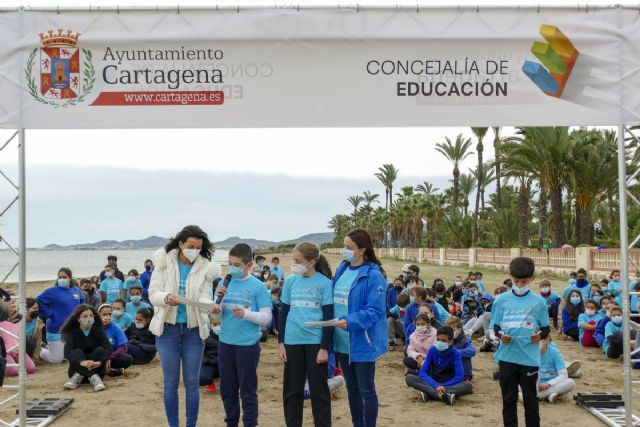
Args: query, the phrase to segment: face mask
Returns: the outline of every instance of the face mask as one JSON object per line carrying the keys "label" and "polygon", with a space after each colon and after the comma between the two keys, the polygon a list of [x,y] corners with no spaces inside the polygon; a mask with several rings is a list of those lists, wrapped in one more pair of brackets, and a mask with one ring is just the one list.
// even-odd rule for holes
{"label": "face mask", "polygon": [[214,325],[211,329],[214,334],[219,336],[221,332],[221,326],[219,325],[215,326]]}
{"label": "face mask", "polygon": [[145,265],[145,271],[151,271],[152,267],[149,265]]}
{"label": "face mask", "polygon": [[568,284],[571,285],[572,285],[576,284],[577,280],[578,279],[572,278],[568,280]]}
{"label": "face mask", "polygon": [[581,301],[581,298],[576,296],[574,296],[570,298],[570,302],[574,305],[579,305]]}
{"label": "face mask", "polygon": [[94,318],[92,317],[89,317],[85,318],[81,318],[80,320],[81,326],[85,327],[86,328],[91,327],[94,323]]}
{"label": "face mask", "polygon": [[460,281],[455,281],[455,285],[458,287],[460,287],[462,284],[462,282]]}
{"label": "face mask", "polygon": [[618,315],[611,317],[611,320],[614,324],[619,325],[621,324],[623,319],[622,316]]}
{"label": "face mask", "polygon": [[404,289],[402,285],[397,285],[393,287],[398,291],[402,291]]}
{"label": "face mask", "polygon": [[427,333],[428,330],[428,326],[424,325],[426,326],[416,326],[415,331],[420,334],[424,334]]}
{"label": "face mask", "polygon": [[526,294],[529,290],[529,286],[528,285],[520,288],[516,287],[518,286],[513,286],[512,289],[515,294],[519,296],[522,296]]}
{"label": "face mask", "polygon": [[593,316],[595,314],[595,310],[591,309],[586,309],[585,312],[588,316]]}
{"label": "face mask", "polygon": [[548,287],[542,287],[541,289],[541,293],[546,294],[550,292],[550,288]]}
{"label": "face mask", "polygon": [[449,344],[445,342],[440,341],[436,341],[434,344],[435,348],[439,351],[441,351],[441,352],[446,350],[449,348]]}
{"label": "face mask", "polygon": [[241,278],[244,274],[244,269],[236,266],[230,265],[229,268],[229,274],[235,279]]}
{"label": "face mask", "polygon": [[30,317],[33,319],[37,318],[39,315],[39,311],[37,310],[35,311],[34,311],[30,313]]}
{"label": "face mask", "polygon": [[601,302],[601,297],[598,295],[597,295],[593,296],[593,298],[594,302],[599,303]]}
{"label": "face mask", "polygon": [[477,295],[478,294],[474,291],[470,291],[469,290],[468,295],[471,298],[475,298]]}
{"label": "face mask", "polygon": [[58,279],[57,283],[59,287],[66,289],[69,289],[70,285],[70,283],[69,279]]}
{"label": "face mask", "polygon": [[476,284],[476,280],[470,280],[470,283]]}
{"label": "face mask", "polygon": [[88,295],[92,296],[95,292],[95,289],[93,288],[88,288],[84,291],[86,291]]}
{"label": "face mask", "polygon": [[182,253],[186,259],[187,258],[192,264],[195,261],[201,250],[199,249],[183,249]]}
{"label": "face mask", "polygon": [[292,274],[297,275],[301,275],[305,274],[308,270],[304,265],[297,263],[296,263],[292,265],[291,270]]}
{"label": "face mask", "polygon": [[356,255],[355,257],[354,251],[348,249],[344,249],[342,250],[342,254],[343,260],[344,260],[351,263],[352,261],[353,263],[356,259]]}
{"label": "face mask", "polygon": [[105,277],[107,278],[111,278],[113,276],[113,272],[110,271],[106,271],[105,273]]}
{"label": "face mask", "polygon": [[142,329],[146,326],[144,322],[142,322],[136,321],[135,323],[135,327],[138,329]]}
{"label": "face mask", "polygon": [[137,295],[133,296],[131,296],[131,301],[135,304],[137,304],[141,302],[141,296]]}
{"label": "face mask", "polygon": [[115,310],[115,308],[112,312],[113,317],[119,318],[119,317],[123,315],[123,311],[121,310]]}
{"label": "face mask", "polygon": [[576,284],[580,285],[584,285],[588,283],[589,282],[585,279],[577,279]]}
{"label": "face mask", "polygon": [[605,314],[606,314],[607,317],[610,317],[611,313],[610,314],[610,310],[606,310]]}

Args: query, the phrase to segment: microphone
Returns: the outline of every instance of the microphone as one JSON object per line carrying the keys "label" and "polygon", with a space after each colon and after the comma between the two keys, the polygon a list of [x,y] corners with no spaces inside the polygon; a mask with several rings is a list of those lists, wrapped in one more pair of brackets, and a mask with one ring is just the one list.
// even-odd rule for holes
{"label": "microphone", "polygon": [[[224,279],[222,286],[226,288],[229,284],[232,278],[231,274],[227,274]],[[220,305],[222,300],[223,296],[222,294],[219,294],[216,300],[216,305]]]}

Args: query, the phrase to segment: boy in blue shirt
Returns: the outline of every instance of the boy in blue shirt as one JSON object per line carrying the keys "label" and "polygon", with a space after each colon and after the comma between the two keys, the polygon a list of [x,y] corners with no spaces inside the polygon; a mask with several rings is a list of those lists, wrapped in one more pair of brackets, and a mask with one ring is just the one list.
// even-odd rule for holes
{"label": "boy in blue shirt", "polygon": [[456,397],[472,393],[473,388],[471,382],[464,380],[464,372],[461,354],[454,346],[454,333],[452,327],[444,326],[437,330],[436,342],[429,350],[418,375],[410,374],[406,375],[406,382],[408,386],[420,391],[423,401],[432,400],[440,400],[449,405],[453,405]]}
{"label": "boy in blue shirt", "polygon": [[550,281],[546,280],[542,280],[540,283],[540,294],[546,301],[548,309],[549,318],[553,320],[553,325],[555,330],[558,330],[558,320],[559,306],[561,302],[561,299],[559,294],[551,290],[551,285]]}
{"label": "boy in blue shirt", "polygon": [[129,288],[129,294],[131,302],[127,303],[126,306],[125,312],[135,319],[135,317],[139,310],[143,308],[151,308],[151,306],[145,302],[142,301],[142,294],[143,290],[141,285],[135,284]]}
{"label": "boy in blue shirt", "polygon": [[499,377],[503,401],[503,422],[505,427],[516,427],[518,423],[517,410],[518,390],[519,386],[522,391],[525,410],[526,427],[540,427],[539,406],[537,396],[537,384],[540,361],[540,348],[539,341],[546,338],[550,333],[547,305],[544,299],[530,290],[530,285],[535,277],[535,263],[531,258],[519,257],[512,260],[509,267],[511,279],[513,284],[511,291],[503,294],[495,300],[492,309],[492,324],[495,334],[502,341],[495,356],[499,366]]}
{"label": "boy in blue shirt", "polygon": [[278,257],[273,257],[272,260],[272,266],[270,270],[271,274],[274,274],[278,276],[280,282],[282,282],[285,280],[285,276],[284,271],[280,266],[279,268],[279,263],[280,261]]}
{"label": "boy in blue shirt", "polygon": [[240,419],[240,398],[242,399],[243,417],[243,426],[253,427],[258,424],[257,371],[260,351],[261,326],[268,326],[272,319],[272,302],[264,283],[250,274],[253,268],[251,247],[245,244],[237,244],[229,251],[229,273],[232,277],[228,287],[220,286],[217,295],[222,297],[222,303],[214,307],[213,314],[222,316],[218,359],[220,375],[220,390],[226,415],[225,420],[228,426],[238,426]]}
{"label": "boy in blue shirt", "polygon": [[122,281],[114,276],[115,269],[115,265],[109,264],[105,266],[104,273],[105,277],[102,281],[99,288],[103,303],[112,304],[114,303],[116,299],[125,297],[125,291]]}

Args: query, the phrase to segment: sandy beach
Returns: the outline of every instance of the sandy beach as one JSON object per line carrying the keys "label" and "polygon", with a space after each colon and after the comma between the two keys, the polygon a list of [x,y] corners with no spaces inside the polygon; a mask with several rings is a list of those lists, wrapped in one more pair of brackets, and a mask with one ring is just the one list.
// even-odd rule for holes
{"label": "sandy beach", "polygon": [[[28,377],[28,398],[49,397],[73,397],[75,401],[72,408],[57,421],[55,425],[73,427],[99,424],[114,424],[125,423],[132,426],[166,426],[162,397],[162,375],[157,357],[150,365],[130,367],[123,377],[106,379],[107,390],[95,394],[87,385],[73,391],[65,391],[62,386],[66,378],[67,364],[54,366],[38,363],[38,372]],[[495,365],[493,353],[480,353],[473,359],[474,375],[474,394],[459,399],[453,408],[438,402],[423,403],[418,393],[405,385],[402,351],[387,352],[377,363],[376,381],[380,404],[378,426],[458,426],[471,424],[487,426],[501,425],[501,401],[499,384],[491,379]],[[552,332],[566,360],[582,360],[583,377],[576,380],[577,391],[622,391],[622,363],[616,360],[607,360],[600,349],[583,349],[577,344],[557,339],[557,333]],[[283,426],[282,393],[282,364],[277,358],[277,342],[272,336],[263,346],[259,368],[260,426]],[[578,425],[585,427],[602,425],[596,418],[577,405],[568,396],[558,404],[540,403],[542,426]],[[201,393],[199,426],[224,426],[224,412],[219,394],[210,395]],[[449,284],[455,275],[466,273],[468,267],[445,267],[421,265],[421,275],[429,285],[438,276]],[[345,389],[338,392],[332,408],[334,426],[351,426]],[[483,269],[485,285],[492,290],[506,278],[505,273]],[[390,278],[399,272],[403,261],[384,260],[383,264]],[[27,295],[34,296],[52,284],[44,282],[28,284]],[[305,426],[313,426],[309,402],[305,402]],[[565,283],[564,279],[549,277],[556,291],[561,290]],[[4,419],[15,416],[15,408],[1,412]],[[289,257],[280,255],[283,266],[288,267],[291,262]],[[335,268],[339,261],[338,257],[330,256],[331,263]],[[524,426],[523,407],[519,405],[519,415]],[[10,378],[4,383],[12,384],[17,382],[17,378]],[[11,392],[6,389],[0,397],[5,398]],[[6,286],[9,291],[16,292],[15,286]],[[181,399],[181,413],[185,402]]]}

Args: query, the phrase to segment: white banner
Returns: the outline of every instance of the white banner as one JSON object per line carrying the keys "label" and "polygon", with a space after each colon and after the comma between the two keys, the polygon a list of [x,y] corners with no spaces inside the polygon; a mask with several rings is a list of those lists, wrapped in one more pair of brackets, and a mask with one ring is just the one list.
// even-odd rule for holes
{"label": "white banner", "polygon": [[618,8],[589,10],[537,9],[378,9],[277,9],[149,11],[0,11],[0,128],[137,128],[387,126],[604,125],[640,123],[640,16],[637,10]]}

